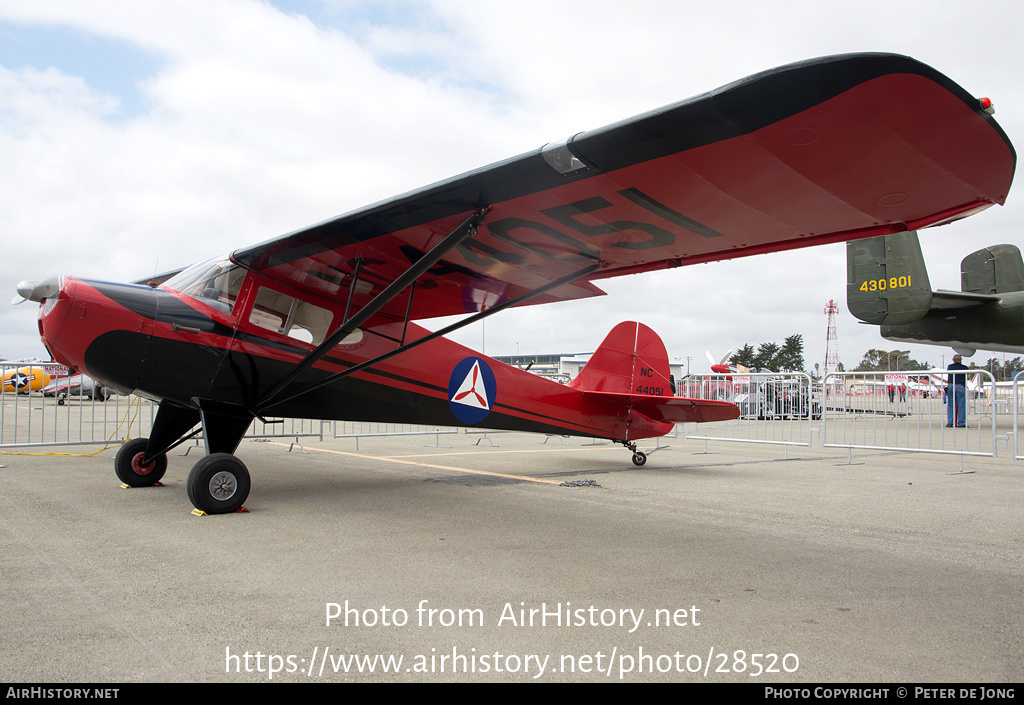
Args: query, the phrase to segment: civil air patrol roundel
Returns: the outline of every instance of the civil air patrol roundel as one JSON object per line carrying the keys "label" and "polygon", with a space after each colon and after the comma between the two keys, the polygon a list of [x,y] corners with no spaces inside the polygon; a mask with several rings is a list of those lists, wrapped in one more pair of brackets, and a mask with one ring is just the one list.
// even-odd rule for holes
{"label": "civil air patrol roundel", "polygon": [[453,370],[449,381],[448,392],[449,405],[456,417],[464,424],[476,424],[486,418],[493,406],[496,394],[496,380],[493,372],[484,360],[474,357],[468,357],[460,361]]}

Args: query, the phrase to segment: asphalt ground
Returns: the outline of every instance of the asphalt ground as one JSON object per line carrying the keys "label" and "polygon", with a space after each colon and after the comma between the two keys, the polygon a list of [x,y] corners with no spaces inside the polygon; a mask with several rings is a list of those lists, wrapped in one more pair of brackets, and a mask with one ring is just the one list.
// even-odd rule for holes
{"label": "asphalt ground", "polygon": [[622,446],[504,432],[484,439],[468,434],[361,439],[304,442],[308,453],[275,443],[244,441],[237,452],[253,474],[246,514],[193,516],[184,483],[199,450],[171,456],[163,487],[122,490],[112,471],[114,449],[89,457],[0,456],[0,666],[4,682],[315,682],[368,681],[637,682],[643,681],[779,683],[1016,682],[1024,681],[1024,513],[1024,461],[966,457],[963,474],[958,456],[856,450],[850,466],[846,450],[712,442],[666,439],[639,469]]}

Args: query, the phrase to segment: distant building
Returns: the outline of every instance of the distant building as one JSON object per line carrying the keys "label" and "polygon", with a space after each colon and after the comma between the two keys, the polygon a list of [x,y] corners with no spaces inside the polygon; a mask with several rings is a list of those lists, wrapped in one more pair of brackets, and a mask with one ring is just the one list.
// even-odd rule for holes
{"label": "distant building", "polygon": [[[532,373],[564,383],[573,379],[585,365],[592,355],[592,351],[591,352],[569,353],[532,355],[528,354],[507,356],[493,356],[499,362],[523,369],[528,369]],[[680,380],[685,374],[685,366],[680,363],[670,363],[670,373],[676,380]]]}

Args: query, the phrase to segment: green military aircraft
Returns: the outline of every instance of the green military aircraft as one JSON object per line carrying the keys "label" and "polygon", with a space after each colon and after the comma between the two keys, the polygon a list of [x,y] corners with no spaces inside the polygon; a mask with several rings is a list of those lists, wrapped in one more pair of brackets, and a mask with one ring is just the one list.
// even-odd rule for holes
{"label": "green military aircraft", "polygon": [[847,297],[849,311],[862,322],[881,326],[881,336],[889,340],[951,347],[963,356],[971,356],[979,349],[1024,354],[1024,263],[1018,246],[1004,244],[983,248],[965,257],[961,263],[961,291],[932,290],[917,234],[912,231],[847,242]]}

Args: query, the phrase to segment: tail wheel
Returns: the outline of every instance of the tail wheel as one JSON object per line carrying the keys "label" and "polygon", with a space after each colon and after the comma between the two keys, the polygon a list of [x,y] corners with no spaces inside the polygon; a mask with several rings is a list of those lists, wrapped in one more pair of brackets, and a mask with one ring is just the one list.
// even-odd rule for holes
{"label": "tail wheel", "polygon": [[250,476],[244,464],[230,453],[215,453],[206,456],[198,461],[190,472],[187,483],[187,493],[190,500],[195,507],[209,514],[218,514],[234,512],[241,508],[250,490]]}
{"label": "tail wheel", "polygon": [[115,472],[118,478],[125,484],[131,487],[143,487],[155,485],[163,476],[167,467],[167,459],[165,454],[161,454],[152,459],[149,463],[143,464],[148,443],[148,439],[141,438],[131,440],[122,445],[115,457]]}
{"label": "tail wheel", "polygon": [[638,466],[642,466],[646,463],[647,459],[646,454],[640,451],[635,451],[632,457],[632,461],[634,465]]}

